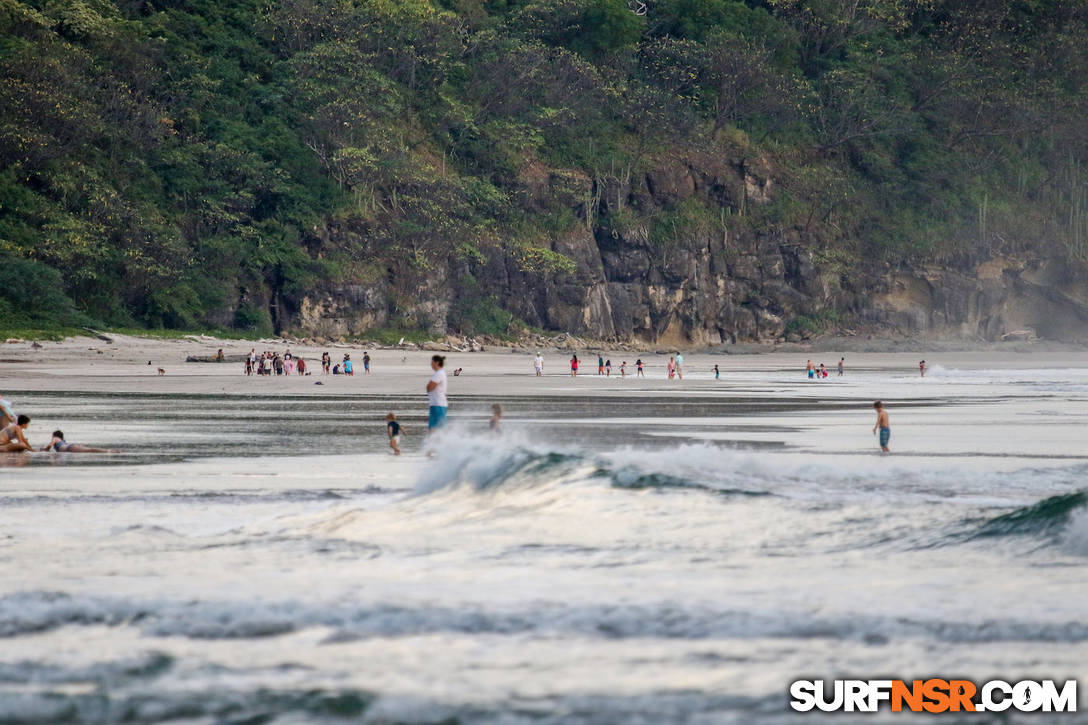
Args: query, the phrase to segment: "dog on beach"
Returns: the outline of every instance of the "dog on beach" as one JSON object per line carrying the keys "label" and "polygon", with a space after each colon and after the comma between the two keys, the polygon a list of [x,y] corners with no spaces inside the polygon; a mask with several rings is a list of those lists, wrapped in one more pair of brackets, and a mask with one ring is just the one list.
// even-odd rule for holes
{"label": "dog on beach", "polygon": [[166,373],[165,369],[161,368],[158,368],[158,375],[161,376],[165,375]]}

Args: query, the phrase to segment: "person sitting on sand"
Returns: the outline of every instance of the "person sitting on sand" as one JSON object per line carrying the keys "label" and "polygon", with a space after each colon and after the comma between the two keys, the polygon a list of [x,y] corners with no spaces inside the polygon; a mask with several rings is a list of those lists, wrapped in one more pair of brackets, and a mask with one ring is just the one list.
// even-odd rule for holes
{"label": "person sitting on sand", "polygon": [[108,449],[104,449],[89,447],[78,444],[69,443],[65,441],[63,432],[59,430],[55,430],[52,434],[52,438],[48,444],[39,450],[44,451],[52,450],[61,453],[69,452],[74,453],[114,453],[119,451]]}
{"label": "person sitting on sand", "polygon": [[389,412],[386,417],[386,422],[387,432],[389,439],[389,446],[393,451],[394,455],[402,455],[399,446],[401,432],[406,433],[397,421],[393,412]]}
{"label": "person sitting on sand", "polygon": [[828,373],[824,363],[820,363],[819,367],[818,376],[820,378],[828,378]]}
{"label": "person sitting on sand", "polygon": [[0,428],[5,428],[8,426],[16,423],[17,418],[13,410],[10,402],[2,397],[0,393]]}
{"label": "person sitting on sand", "polygon": [[878,401],[873,402],[873,407],[877,412],[877,420],[873,430],[875,435],[879,429],[879,441],[882,452],[886,453],[889,452],[888,444],[890,437],[890,427],[889,416],[883,405],[882,401]]}
{"label": "person sitting on sand", "polygon": [[33,451],[25,436],[25,431],[31,421],[29,417],[25,415],[19,415],[14,423],[7,426],[0,431],[0,452],[12,452]]}
{"label": "person sitting on sand", "polygon": [[501,405],[496,403],[492,405],[492,410],[493,414],[489,422],[489,429],[493,432],[497,433],[500,429],[500,423],[503,415],[503,411]]}
{"label": "person sitting on sand", "polygon": [[216,358],[216,362],[224,362],[225,358],[224,353],[222,348],[221,348],[217,350]]}

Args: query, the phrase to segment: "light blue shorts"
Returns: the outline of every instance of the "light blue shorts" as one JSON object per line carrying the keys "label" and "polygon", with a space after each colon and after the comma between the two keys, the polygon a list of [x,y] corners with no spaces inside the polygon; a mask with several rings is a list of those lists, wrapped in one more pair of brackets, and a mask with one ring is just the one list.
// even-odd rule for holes
{"label": "light blue shorts", "polygon": [[879,441],[881,447],[886,447],[889,441],[891,432],[889,427],[883,427],[879,429]]}
{"label": "light blue shorts", "polygon": [[430,406],[429,411],[428,429],[433,429],[440,428],[445,425],[448,408],[441,406]]}

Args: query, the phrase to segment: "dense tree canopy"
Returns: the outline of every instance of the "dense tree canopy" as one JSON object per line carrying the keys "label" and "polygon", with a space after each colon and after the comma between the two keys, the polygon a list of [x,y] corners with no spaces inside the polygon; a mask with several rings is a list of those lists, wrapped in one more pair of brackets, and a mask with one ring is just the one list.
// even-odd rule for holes
{"label": "dense tree canopy", "polygon": [[[1084,164],[1088,156],[1088,3],[1071,0],[384,0],[0,0],[0,320],[11,326],[87,321],[173,327],[215,326],[264,331],[283,325],[279,315],[319,279],[420,279],[436,266],[454,264],[463,285],[458,327],[488,329],[508,323],[479,274],[487,255],[503,254],[534,275],[575,265],[545,241],[568,225],[622,224],[623,204],[600,204],[610,184],[671,155],[730,147],[774,159],[784,179],[779,196],[756,213],[743,209],[683,208],[652,221],[659,234],[678,218],[696,225],[747,211],[743,224],[795,226],[846,254],[939,259],[978,248],[1061,244],[1081,259],[1088,253]],[[598,196],[569,203],[526,200],[520,180],[534,164],[591,178]]]}

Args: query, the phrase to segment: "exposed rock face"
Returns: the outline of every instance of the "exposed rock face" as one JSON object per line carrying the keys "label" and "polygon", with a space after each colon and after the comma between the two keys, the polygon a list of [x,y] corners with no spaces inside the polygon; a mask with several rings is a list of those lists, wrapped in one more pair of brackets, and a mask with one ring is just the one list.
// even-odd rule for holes
{"label": "exposed rock face", "polygon": [[873,321],[906,331],[961,336],[995,340],[1026,332],[1049,340],[1088,340],[1088,286],[1066,262],[1054,258],[1026,260],[995,256],[978,264],[973,275],[950,269],[937,268],[889,276],[881,293],[874,295],[872,308],[865,312]]}
{"label": "exposed rock face", "polygon": [[384,282],[372,285],[356,284],[343,285],[305,296],[301,299],[297,315],[298,326],[310,334],[326,337],[361,334],[366,330],[384,326],[388,320],[388,305]]}
{"label": "exposed rock face", "polygon": [[[591,338],[636,341],[676,347],[800,338],[798,321],[829,317],[835,324],[873,326],[893,333],[995,340],[1015,334],[1063,340],[1088,340],[1088,270],[1070,264],[1059,255],[1031,257],[997,256],[949,265],[892,270],[854,265],[847,269],[812,252],[818,246],[799,229],[753,230],[740,216],[749,208],[772,201],[777,190],[774,166],[766,159],[704,157],[667,162],[631,182],[595,181],[581,173],[551,170],[539,163],[528,164],[520,174],[518,203],[529,209],[568,209],[581,223],[553,236],[551,249],[575,262],[574,272],[537,275],[524,272],[497,250],[476,275],[506,310],[529,325]],[[439,334],[446,332],[450,307],[464,274],[454,262],[409,279],[395,275],[370,284],[327,285],[298,300],[291,325],[317,335],[340,336],[387,325],[411,325]],[[653,223],[658,215],[690,201],[722,210],[722,224],[689,227],[664,239]]]}

